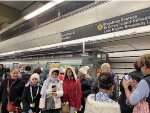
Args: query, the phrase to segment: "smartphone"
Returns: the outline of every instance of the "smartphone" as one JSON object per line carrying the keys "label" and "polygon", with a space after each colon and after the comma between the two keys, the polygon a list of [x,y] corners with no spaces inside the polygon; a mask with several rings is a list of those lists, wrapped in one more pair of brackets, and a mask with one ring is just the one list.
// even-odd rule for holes
{"label": "smartphone", "polygon": [[55,88],[51,91],[56,92],[56,85],[52,85],[52,88]]}
{"label": "smartphone", "polygon": [[124,75],[124,78],[127,82],[130,78],[129,75]]}

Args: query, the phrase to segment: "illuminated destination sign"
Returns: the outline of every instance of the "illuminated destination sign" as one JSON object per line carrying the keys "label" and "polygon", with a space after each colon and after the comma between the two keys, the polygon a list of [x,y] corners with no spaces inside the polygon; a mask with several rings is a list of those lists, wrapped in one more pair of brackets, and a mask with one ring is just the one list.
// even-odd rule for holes
{"label": "illuminated destination sign", "polygon": [[61,36],[62,42],[67,41],[83,38],[89,37],[92,36],[104,34],[108,33],[115,32],[128,29],[139,27],[143,26],[150,25],[150,8],[145,8],[147,9],[144,9],[133,12],[119,16],[105,20],[91,24],[77,28],[66,31],[61,33]]}

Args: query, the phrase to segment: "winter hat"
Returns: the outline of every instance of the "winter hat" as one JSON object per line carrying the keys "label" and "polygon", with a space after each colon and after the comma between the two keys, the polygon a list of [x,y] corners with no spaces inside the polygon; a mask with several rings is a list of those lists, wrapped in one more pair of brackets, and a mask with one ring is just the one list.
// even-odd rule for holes
{"label": "winter hat", "polygon": [[77,76],[75,72],[75,68],[72,66],[67,66],[66,69],[65,73],[65,77],[66,77],[67,69],[70,69],[72,71],[75,81],[77,78]]}
{"label": "winter hat", "polygon": [[59,76],[60,72],[58,68],[51,68],[49,72],[49,76],[51,76],[53,72],[57,72]]}
{"label": "winter hat", "polygon": [[39,81],[40,81],[40,77],[39,74],[35,73],[31,75],[30,80],[34,79],[32,78],[37,78],[38,80]]}
{"label": "winter hat", "polygon": [[89,67],[87,66],[83,66],[85,67],[81,67],[79,70],[79,72],[81,72],[86,75],[89,69]]}
{"label": "winter hat", "polygon": [[51,76],[51,75],[54,71],[58,73],[59,76],[60,73],[60,69],[59,71],[60,66],[59,63],[51,63],[50,66],[49,76]]}

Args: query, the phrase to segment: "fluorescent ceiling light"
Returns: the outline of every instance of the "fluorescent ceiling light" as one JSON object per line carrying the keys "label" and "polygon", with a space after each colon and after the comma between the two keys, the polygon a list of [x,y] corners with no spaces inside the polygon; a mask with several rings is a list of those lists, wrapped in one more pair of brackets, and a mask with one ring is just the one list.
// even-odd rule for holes
{"label": "fluorescent ceiling light", "polygon": [[50,2],[36,10],[30,13],[23,17],[25,20],[28,20],[36,16],[49,9],[62,2],[66,0],[52,0],[54,1]]}
{"label": "fluorescent ceiling light", "polygon": [[48,3],[40,8],[32,12],[25,16],[24,17],[25,20],[31,19],[32,17],[36,16],[41,13],[45,11],[54,6],[55,5],[51,2]]}
{"label": "fluorescent ceiling light", "polygon": [[52,0],[57,4],[58,4],[64,1],[65,0]]}

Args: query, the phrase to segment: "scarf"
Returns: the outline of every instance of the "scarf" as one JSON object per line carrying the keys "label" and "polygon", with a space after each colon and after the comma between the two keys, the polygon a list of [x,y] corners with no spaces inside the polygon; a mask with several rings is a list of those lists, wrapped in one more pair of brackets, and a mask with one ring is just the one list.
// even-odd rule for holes
{"label": "scarf", "polygon": [[43,86],[41,90],[42,99],[43,98],[47,97],[46,96],[46,91],[48,88],[50,82],[55,83],[55,82],[59,82],[58,78],[54,78],[50,76],[51,77],[49,77],[44,81]]}

